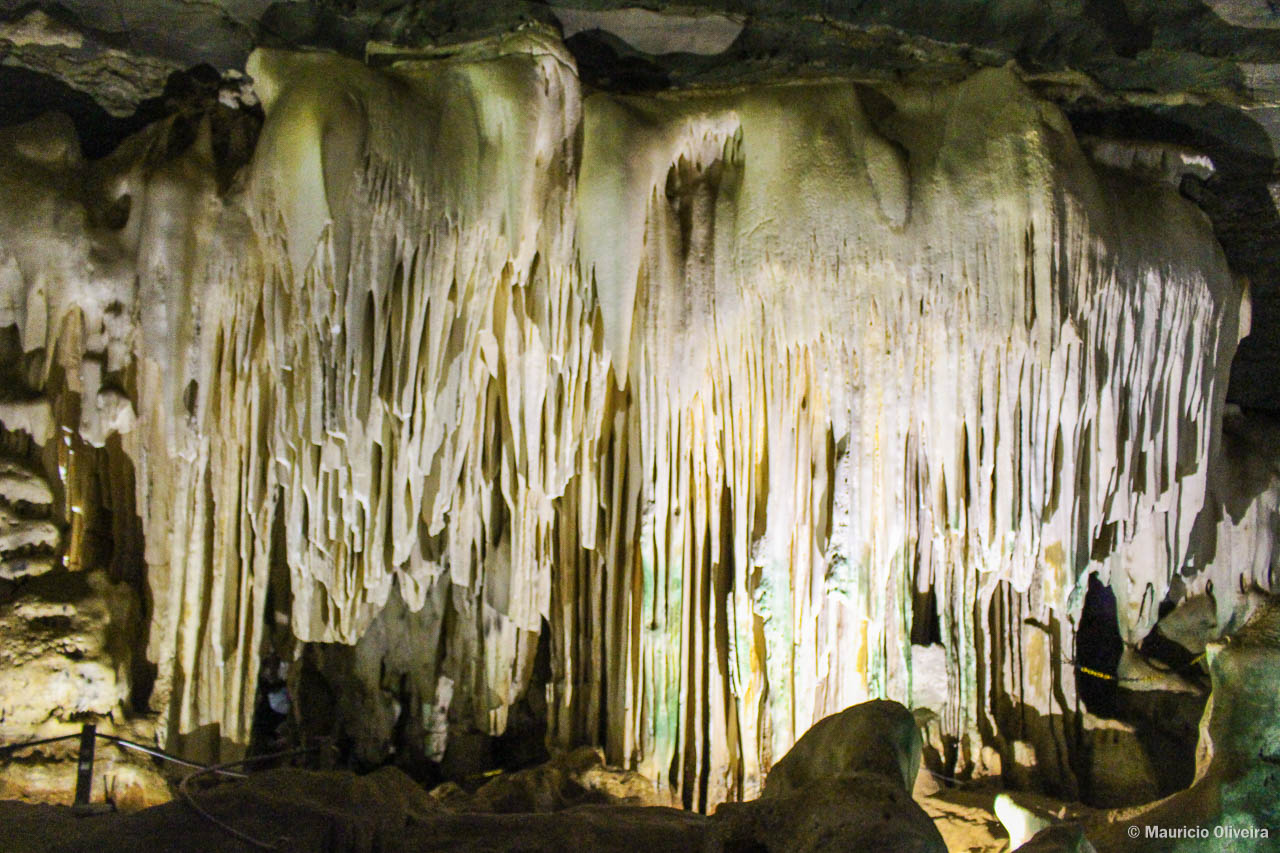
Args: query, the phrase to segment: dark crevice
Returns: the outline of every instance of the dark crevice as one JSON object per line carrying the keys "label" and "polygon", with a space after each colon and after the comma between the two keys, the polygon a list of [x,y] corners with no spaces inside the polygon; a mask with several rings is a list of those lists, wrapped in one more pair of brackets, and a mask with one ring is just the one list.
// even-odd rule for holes
{"label": "dark crevice", "polygon": [[911,644],[924,646],[943,642],[937,600],[936,589],[931,585],[926,591],[914,590],[912,605]]}
{"label": "dark crevice", "polygon": [[492,748],[493,766],[509,771],[535,766],[549,760],[550,756],[546,746],[548,718],[546,687],[551,678],[551,626],[543,619],[531,677],[524,694],[509,710],[507,726],[503,733],[493,738]]}
{"label": "dark crevice", "polygon": [[1123,651],[1123,643],[1118,627],[1116,598],[1110,587],[1102,584],[1096,574],[1090,574],[1076,638],[1075,662],[1077,691],[1087,710],[1097,716],[1113,718],[1117,711],[1116,674]]}

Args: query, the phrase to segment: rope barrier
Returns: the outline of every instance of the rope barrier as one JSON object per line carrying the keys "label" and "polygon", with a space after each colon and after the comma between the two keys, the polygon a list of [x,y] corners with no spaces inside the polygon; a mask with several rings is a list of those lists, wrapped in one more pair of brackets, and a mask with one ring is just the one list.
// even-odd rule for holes
{"label": "rope barrier", "polygon": [[[207,775],[236,779],[246,779],[249,774],[232,768],[259,762],[294,757],[313,752],[329,745],[327,739],[312,746],[246,758],[217,765],[204,765],[161,750],[114,735],[90,732],[94,738],[104,740],[124,748],[141,752],[162,760],[195,769],[182,779],[178,786],[179,795],[196,813],[232,836],[259,849],[276,850],[289,841],[288,836],[282,836],[274,842],[266,842],[234,828],[202,808],[196,801],[189,787],[194,780]],[[7,758],[20,750],[82,738],[84,732],[0,746],[0,758]]]}
{"label": "rope barrier", "polygon": [[[95,737],[124,748],[144,753],[165,761],[195,769],[207,770],[209,766],[182,758],[171,753],[117,736],[98,732]],[[20,750],[64,741],[80,739],[81,733],[71,734],[0,746],[0,756],[5,758]],[[248,774],[230,771],[219,773],[230,778],[245,778]]]}
{"label": "rope barrier", "polygon": [[1112,681],[1119,681],[1118,676],[1092,669],[1082,665],[1076,664],[1075,667],[1078,671],[1096,678]]}
{"label": "rope barrier", "polygon": [[[257,762],[297,756],[313,752],[328,745],[326,741],[311,746],[271,754],[256,756],[222,764],[202,768],[186,776],[178,786],[180,794],[187,805],[199,815],[230,835],[258,849],[267,850],[278,850],[290,840],[287,836],[280,836],[273,842],[267,842],[233,827],[199,806],[188,786],[194,780],[206,774],[226,774],[230,768]],[[242,777],[247,774],[238,774]]]}
{"label": "rope barrier", "polygon": [[938,780],[949,782],[956,786],[963,786],[972,785],[976,783],[986,781],[982,779],[971,779],[965,780],[943,774],[933,771],[926,767],[921,768]]}
{"label": "rope barrier", "polygon": [[[119,746],[141,752],[166,761],[191,768],[202,770],[209,769],[208,766],[182,758],[158,749],[149,747],[112,735],[99,734],[98,737],[109,741]],[[222,771],[218,774],[231,778],[246,778],[248,774],[231,771]]]}
{"label": "rope barrier", "polygon": [[34,741],[11,744],[0,746],[0,756],[7,756],[11,753],[25,748],[29,748],[73,739],[77,739],[81,736],[80,733],[42,739]]}

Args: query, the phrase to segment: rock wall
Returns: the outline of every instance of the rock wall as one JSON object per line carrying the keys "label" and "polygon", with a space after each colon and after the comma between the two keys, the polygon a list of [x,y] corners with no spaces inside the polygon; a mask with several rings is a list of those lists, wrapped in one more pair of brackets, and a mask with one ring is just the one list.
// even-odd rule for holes
{"label": "rock wall", "polygon": [[[388,708],[386,732],[404,715],[423,755],[439,755],[442,728],[500,733],[531,684],[540,638],[550,638],[549,735],[557,745],[592,743],[698,806],[758,793],[766,770],[816,719],[873,696],[934,708],[950,767],[991,772],[993,758],[1037,764],[1072,786],[1078,707],[1070,657],[1087,575],[1110,580],[1133,638],[1153,626],[1175,576],[1208,566],[1230,581],[1245,570],[1205,552],[1202,521],[1232,353],[1245,327],[1241,293],[1203,216],[1171,188],[1090,164],[1058,109],[1036,99],[1006,70],[935,88],[830,82],[633,96],[583,93],[572,60],[552,37],[533,29],[435,55],[377,55],[372,66],[322,53],[256,52],[248,65],[266,120],[247,167],[250,118],[216,105],[153,125],[103,161],[80,161],[72,133],[53,119],[7,132],[0,149],[0,323],[14,326],[25,399],[45,400],[51,414],[31,454],[64,441],[56,469],[70,527],[66,564],[83,564],[75,508],[102,516],[145,566],[148,657],[157,669],[149,701],[171,746],[200,731],[247,744],[261,657],[268,644],[358,642],[369,630],[415,649],[353,665]],[[1271,585],[1273,556],[1251,575]],[[111,496],[76,499],[95,481]],[[1248,529],[1275,530],[1264,512]]]}

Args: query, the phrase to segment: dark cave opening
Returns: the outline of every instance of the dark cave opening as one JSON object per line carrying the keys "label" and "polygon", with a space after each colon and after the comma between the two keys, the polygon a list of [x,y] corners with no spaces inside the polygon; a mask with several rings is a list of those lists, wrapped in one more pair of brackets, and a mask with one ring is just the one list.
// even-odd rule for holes
{"label": "dark cave opening", "polygon": [[546,686],[552,678],[551,655],[551,626],[543,619],[530,682],[524,694],[508,712],[507,726],[503,733],[492,739],[492,753],[494,769],[500,768],[507,771],[519,770],[546,762],[550,757],[547,747],[548,714]]}
{"label": "dark cave opening", "polygon": [[1109,587],[1101,583],[1096,574],[1090,574],[1076,638],[1075,663],[1077,693],[1089,712],[1101,717],[1114,718],[1118,703],[1116,675],[1123,651],[1123,642],[1118,629],[1116,596]]}

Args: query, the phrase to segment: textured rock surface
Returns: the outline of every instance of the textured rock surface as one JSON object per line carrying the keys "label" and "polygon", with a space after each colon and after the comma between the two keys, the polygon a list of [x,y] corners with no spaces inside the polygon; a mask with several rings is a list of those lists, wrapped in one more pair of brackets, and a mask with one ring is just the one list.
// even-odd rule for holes
{"label": "textured rock surface", "polygon": [[[139,757],[137,753],[99,744],[95,757],[91,803],[108,803],[121,812],[134,812],[169,802],[174,796],[170,783],[148,759]],[[35,803],[67,805],[72,801],[77,779],[77,754],[74,748],[58,749],[35,750],[6,762],[0,770],[0,801],[14,800]]]}
{"label": "textured rock surface", "polygon": [[874,773],[899,784],[904,792],[913,792],[919,770],[922,745],[917,723],[908,710],[898,703],[881,699],[856,705],[818,721],[798,739],[794,746],[771,767],[762,792],[762,798],[786,797],[821,779],[833,779],[847,774]]}
{"label": "textured rock surface", "polygon": [[[708,5],[663,22],[613,3],[545,4],[216,3],[107,7],[93,3],[0,5],[6,99],[37,78],[98,98],[93,106],[62,94],[4,106],[8,122],[54,100],[74,114],[0,130],[0,314],[4,367],[0,548],[6,579],[100,567],[134,588],[150,672],[133,692],[171,747],[249,742],[263,650],[293,665],[267,701],[295,709],[300,726],[346,737],[353,759],[481,763],[514,721],[547,713],[555,744],[591,743],[699,807],[757,792],[768,768],[814,720],[858,700],[884,695],[935,711],[930,754],[949,774],[990,774],[1068,795],[1118,777],[1091,755],[1072,670],[1088,574],[1112,590],[1123,653],[1114,673],[1160,702],[1199,689],[1192,669],[1162,675],[1141,653],[1158,622],[1189,655],[1243,619],[1255,595],[1274,586],[1279,499],[1271,424],[1254,411],[1232,410],[1220,432],[1223,398],[1270,406],[1276,335],[1273,194],[1277,42],[1267,9],[1239,3],[953,3]],[[199,60],[253,74],[254,98],[212,72],[166,76]],[[540,26],[473,45],[463,38],[533,20],[574,31],[566,44]],[[165,115],[100,160],[90,150]],[[260,50],[263,44],[320,45],[343,55]],[[1227,383],[1237,337],[1253,327]],[[1135,765],[1160,749],[1131,743]]]}
{"label": "textured rock surface", "polygon": [[47,575],[29,582],[0,602],[0,701],[0,738],[8,742],[69,733],[80,729],[77,721],[87,716],[120,717],[129,696],[129,666],[137,606],[127,586],[113,585],[100,573],[69,575]]}
{"label": "textured rock surface", "polygon": [[[4,293],[34,396],[49,400],[70,454],[63,477],[69,496],[97,465],[131,463],[136,505],[150,606],[148,657],[158,666],[152,701],[168,743],[202,730],[247,743],[264,637],[287,659],[304,643],[357,643],[340,673],[343,724],[369,762],[392,746],[438,757],[444,731],[501,735],[513,707],[544,690],[554,743],[600,742],[609,756],[705,805],[757,792],[766,769],[815,719],[873,695],[937,703],[940,688],[912,683],[913,637],[935,623],[933,671],[947,678],[939,725],[954,773],[983,767],[982,748],[1074,790],[1074,690],[1068,657],[1085,574],[1108,577],[1121,600],[1121,629],[1140,640],[1194,548],[1231,356],[1241,329],[1240,292],[1202,216],[1171,189],[1090,165],[1059,110],[1035,98],[1010,71],[987,71],[945,88],[829,82],[653,96],[582,95],[572,58],[546,31],[533,30],[377,69],[331,55],[259,51],[249,64],[267,121],[245,172],[253,117],[207,99],[136,136],[105,160],[83,161],[67,124],[50,121],[7,131],[3,191]],[[550,642],[546,687],[532,681],[543,632]],[[122,524],[98,497],[66,502]],[[1239,568],[1206,558],[1206,576],[1237,578]],[[73,524],[68,564],[86,562]]]}
{"label": "textured rock surface", "polygon": [[745,803],[726,803],[719,808],[714,817],[727,849],[783,849],[814,853],[843,850],[864,851],[898,850],[911,853],[941,853],[948,849],[927,813],[900,788],[897,780],[877,773],[857,773],[817,779],[796,792]]}
{"label": "textured rock surface", "polygon": [[[218,820],[269,845],[287,837],[292,849],[361,851],[414,849],[407,844],[406,825],[434,815],[439,808],[408,778],[389,769],[363,778],[348,774],[295,770],[265,771],[244,782],[196,794],[199,804]],[[261,849],[243,841],[193,811],[185,802],[176,801],[131,815],[114,815],[61,822],[67,811],[4,804],[4,843],[7,850],[22,851],[87,850],[219,850],[232,851]]]}
{"label": "textured rock surface", "polygon": [[[53,500],[53,494],[45,478],[16,460],[0,459],[0,577],[8,580],[46,573],[58,563],[61,543],[61,532],[50,517]],[[20,419],[11,415],[6,423],[18,423]]]}
{"label": "textured rock surface", "polygon": [[540,813],[561,811],[578,805],[599,804],[634,806],[668,806],[673,804],[653,782],[636,773],[605,765],[599,748],[584,747],[555,757],[544,764],[510,773],[501,773],[486,782],[470,795],[454,783],[447,783],[431,791],[432,797],[452,811],[494,813]]}
{"label": "textured rock surface", "polygon": [[[78,732],[84,720],[99,719],[99,731],[146,739],[149,730],[129,723],[139,602],[127,584],[111,582],[103,572],[53,573],[25,581],[19,589],[4,590],[0,600],[0,740],[4,745]],[[75,742],[65,742],[21,751],[0,760],[0,798],[67,803],[75,787],[77,759]],[[122,810],[137,810],[170,800],[169,785],[147,758],[100,743],[94,773],[94,801],[111,801]]]}

